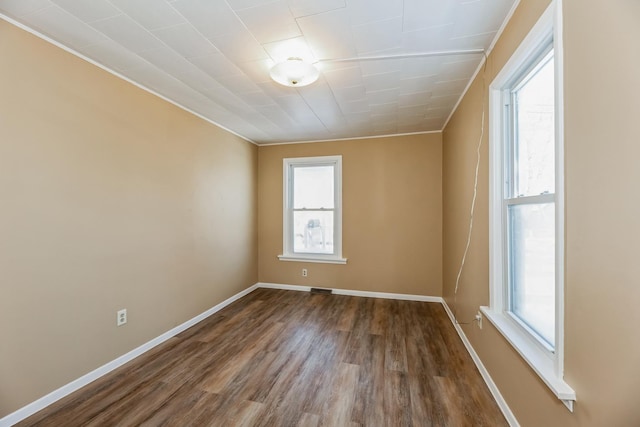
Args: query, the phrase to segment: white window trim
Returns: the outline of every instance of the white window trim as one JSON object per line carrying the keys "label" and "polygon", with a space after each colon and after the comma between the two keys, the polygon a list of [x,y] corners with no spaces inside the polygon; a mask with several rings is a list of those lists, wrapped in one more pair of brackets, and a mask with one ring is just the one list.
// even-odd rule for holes
{"label": "white window trim", "polygon": [[[490,103],[490,270],[490,307],[481,307],[482,312],[539,376],[544,382],[572,413],[576,394],[572,387],[564,381],[564,174],[563,79],[562,22],[562,0],[554,0],[543,14],[524,40],[492,82],[489,89]],[[503,221],[504,186],[505,182],[503,162],[504,111],[503,93],[515,71],[521,69],[535,53],[548,43],[553,38],[556,92],[555,96],[556,114],[555,132],[556,152],[556,190],[555,195],[556,217],[556,311],[555,352],[546,346],[520,322],[507,312],[506,275],[504,268],[503,248],[506,248]]]}
{"label": "white window trim", "polygon": [[[283,159],[283,254],[278,256],[279,260],[283,261],[306,262],[339,264],[346,264],[347,259],[342,257],[342,156],[338,155],[336,156],[327,156],[296,158],[287,158]],[[303,166],[326,165],[332,163],[334,167],[335,207],[334,207],[336,214],[334,221],[334,244],[335,254],[294,253],[293,248],[293,238],[292,231],[293,211],[291,207],[291,184],[290,171],[292,166]]]}

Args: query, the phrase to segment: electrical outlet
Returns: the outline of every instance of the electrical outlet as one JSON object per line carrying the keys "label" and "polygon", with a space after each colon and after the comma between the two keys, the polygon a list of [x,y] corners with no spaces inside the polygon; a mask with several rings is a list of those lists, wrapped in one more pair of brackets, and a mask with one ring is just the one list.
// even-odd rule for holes
{"label": "electrical outlet", "polygon": [[303,268],[302,271],[302,275],[303,277],[307,277],[308,275],[308,270],[305,268]]}
{"label": "electrical outlet", "polygon": [[475,319],[477,322],[480,329],[482,329],[482,319],[483,321],[482,313],[479,311],[478,311],[475,317]]}
{"label": "electrical outlet", "polygon": [[127,323],[127,311],[126,309],[122,309],[122,310],[117,311],[117,326],[121,326]]}

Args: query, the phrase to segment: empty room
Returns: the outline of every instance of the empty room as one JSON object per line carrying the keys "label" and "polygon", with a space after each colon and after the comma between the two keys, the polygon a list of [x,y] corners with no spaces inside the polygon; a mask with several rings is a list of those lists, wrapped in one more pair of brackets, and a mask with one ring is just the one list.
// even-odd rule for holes
{"label": "empty room", "polygon": [[0,0],[0,426],[432,426],[615,427],[640,426],[640,339],[635,331],[640,323],[640,264],[635,258],[640,237],[640,128],[640,1],[629,0]]}

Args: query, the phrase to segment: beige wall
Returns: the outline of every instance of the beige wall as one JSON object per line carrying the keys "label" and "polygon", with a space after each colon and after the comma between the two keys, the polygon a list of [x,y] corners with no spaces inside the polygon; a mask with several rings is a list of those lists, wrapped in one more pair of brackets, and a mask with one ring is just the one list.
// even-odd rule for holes
{"label": "beige wall", "polygon": [[[246,142],[0,20],[0,331],[0,418],[155,337],[257,282],[257,148]],[[118,328],[115,323],[117,309],[128,308],[129,324]]]}
{"label": "beige wall", "polygon": [[[440,133],[409,136],[289,145],[261,146],[259,150],[259,280],[265,282],[383,292],[441,296],[442,199],[441,174],[442,145]],[[323,264],[279,261],[276,256],[282,253],[283,189],[283,157],[343,155],[343,256],[349,259],[346,265]],[[307,268],[310,274],[306,279],[301,276],[301,268]]]}
{"label": "beige wall", "polygon": [[[640,341],[637,337],[640,265],[636,259],[640,227],[640,203],[637,196],[640,177],[637,121],[640,116],[640,48],[640,3],[635,0],[564,0],[565,74],[566,276],[565,379],[577,392],[575,414],[566,410],[488,321],[482,331],[471,325],[463,328],[522,426],[568,426],[640,426],[637,392],[640,383]],[[467,212],[472,190],[473,171],[482,101],[482,83],[478,78],[443,134],[444,258],[444,295],[450,305],[454,304],[453,287],[466,236]],[[485,137],[480,172],[479,202],[470,255],[457,299],[460,321],[471,320],[479,305],[488,305],[488,141]],[[495,76],[547,5],[548,1],[522,0],[517,11],[491,56],[487,68],[487,84]]]}

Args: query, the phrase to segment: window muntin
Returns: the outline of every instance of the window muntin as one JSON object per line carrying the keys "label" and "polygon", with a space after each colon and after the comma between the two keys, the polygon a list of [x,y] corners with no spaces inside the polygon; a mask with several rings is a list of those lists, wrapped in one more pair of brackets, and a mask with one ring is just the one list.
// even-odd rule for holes
{"label": "window muntin", "polygon": [[326,156],[322,157],[284,159],[285,200],[284,209],[284,254],[279,257],[284,260],[299,260],[344,263],[341,253],[341,156]]}

